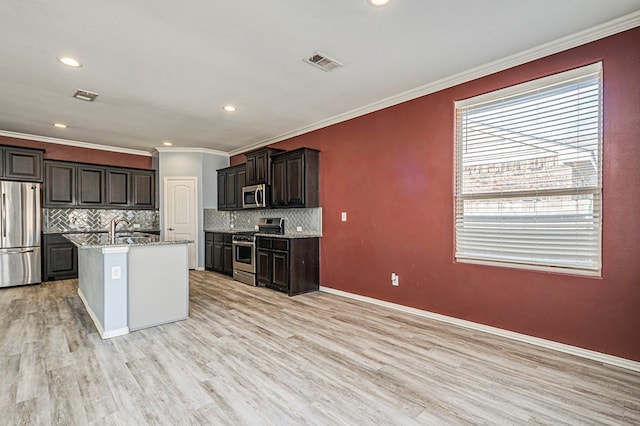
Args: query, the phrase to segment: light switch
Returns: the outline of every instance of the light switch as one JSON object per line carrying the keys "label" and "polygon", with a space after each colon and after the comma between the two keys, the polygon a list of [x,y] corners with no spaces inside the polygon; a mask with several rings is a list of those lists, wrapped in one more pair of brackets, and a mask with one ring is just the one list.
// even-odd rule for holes
{"label": "light switch", "polygon": [[344,222],[348,221],[347,220],[347,212],[342,212],[341,215],[341,220]]}

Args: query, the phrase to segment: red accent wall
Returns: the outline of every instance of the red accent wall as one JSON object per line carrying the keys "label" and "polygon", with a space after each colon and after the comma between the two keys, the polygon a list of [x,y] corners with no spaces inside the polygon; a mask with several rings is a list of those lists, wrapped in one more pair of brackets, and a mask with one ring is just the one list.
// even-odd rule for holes
{"label": "red accent wall", "polygon": [[[640,362],[640,144],[640,27],[607,38],[338,124],[278,143],[274,147],[289,149],[305,146],[321,150],[321,204],[323,208],[323,236],[321,246],[321,285],[630,359]],[[593,278],[458,263],[454,261],[453,195],[454,101],[596,62],[602,60],[604,69],[603,277]],[[400,287],[391,287],[390,280],[392,271],[400,275]],[[340,222],[340,213],[348,212],[348,222]],[[236,157],[231,163],[243,161]]]}
{"label": "red accent wall", "polygon": [[136,168],[145,169],[152,169],[152,157],[140,155],[114,152],[79,147],[15,138],[0,136],[0,145],[8,145],[32,148],[45,149],[44,158],[47,159],[80,162],[111,166]]}

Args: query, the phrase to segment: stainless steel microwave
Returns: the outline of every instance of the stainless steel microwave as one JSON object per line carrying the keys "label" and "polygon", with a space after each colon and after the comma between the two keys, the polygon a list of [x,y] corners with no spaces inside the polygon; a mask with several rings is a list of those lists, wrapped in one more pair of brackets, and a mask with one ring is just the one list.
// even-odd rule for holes
{"label": "stainless steel microwave", "polygon": [[242,188],[242,208],[265,208],[269,206],[269,186],[264,184],[260,184],[258,185],[246,186]]}

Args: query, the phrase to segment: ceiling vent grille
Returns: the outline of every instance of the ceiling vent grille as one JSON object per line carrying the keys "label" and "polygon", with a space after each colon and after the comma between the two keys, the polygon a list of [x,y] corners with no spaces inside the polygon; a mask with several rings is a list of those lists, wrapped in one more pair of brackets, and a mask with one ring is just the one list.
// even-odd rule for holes
{"label": "ceiling vent grille", "polygon": [[96,93],[80,89],[79,89],[74,93],[73,97],[80,100],[91,102],[95,100],[97,98],[98,94]]}
{"label": "ceiling vent grille", "polygon": [[308,57],[303,59],[306,62],[310,64],[327,72],[331,71],[344,65],[339,62],[320,52],[316,52]]}

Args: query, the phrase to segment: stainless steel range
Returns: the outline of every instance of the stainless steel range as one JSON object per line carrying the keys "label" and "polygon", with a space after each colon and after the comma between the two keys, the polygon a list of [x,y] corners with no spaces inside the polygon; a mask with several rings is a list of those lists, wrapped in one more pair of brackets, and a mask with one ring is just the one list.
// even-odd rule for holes
{"label": "stainless steel range", "polygon": [[256,246],[255,242],[257,233],[272,234],[284,234],[284,220],[281,218],[260,218],[257,225],[258,231],[239,232],[235,233],[232,238],[233,258],[233,278],[238,281],[254,286],[256,285],[256,272],[257,268],[256,253]]}

